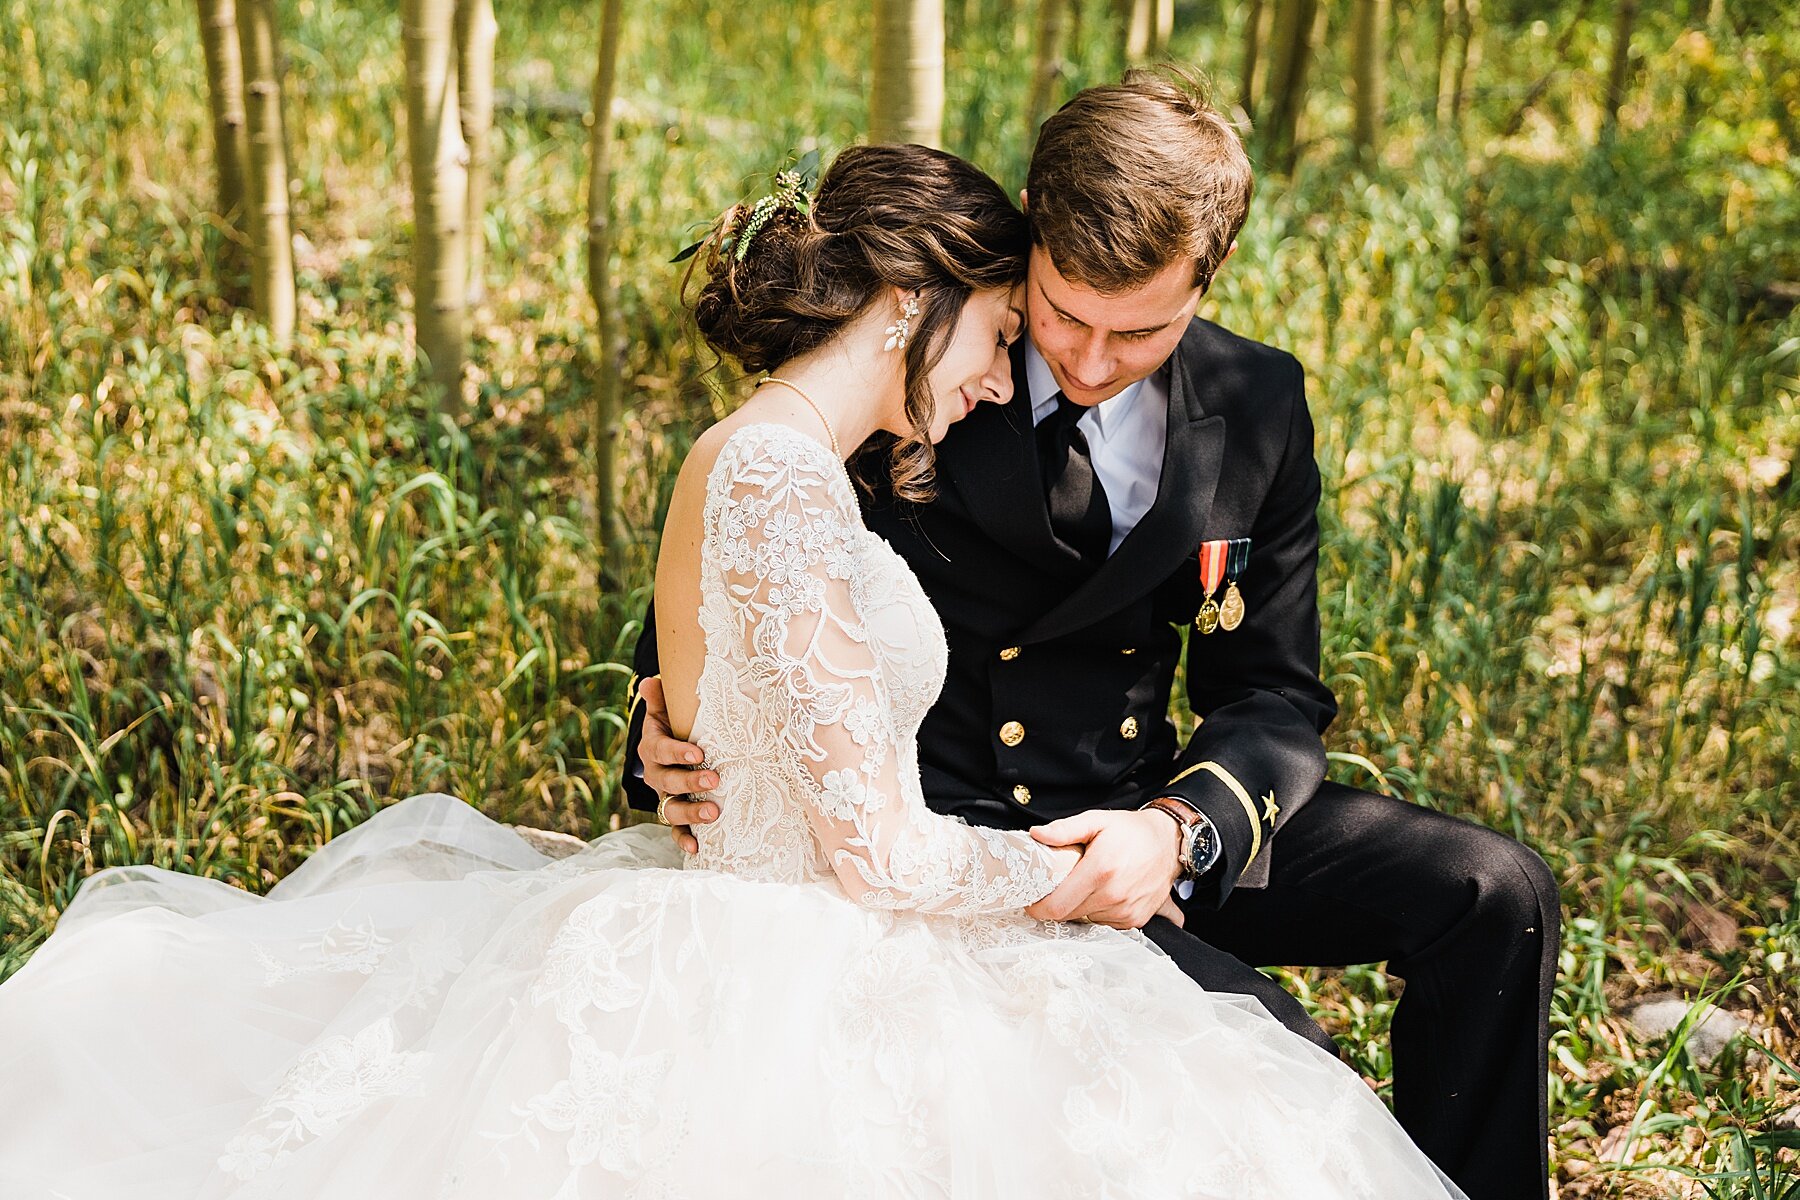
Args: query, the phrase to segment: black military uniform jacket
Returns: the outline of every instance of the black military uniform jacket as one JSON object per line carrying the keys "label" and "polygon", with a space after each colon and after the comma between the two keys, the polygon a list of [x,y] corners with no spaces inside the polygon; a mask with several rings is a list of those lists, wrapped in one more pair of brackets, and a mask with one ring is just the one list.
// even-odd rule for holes
{"label": "black military uniform jacket", "polygon": [[[865,500],[864,517],[913,567],[946,626],[950,650],[947,683],[920,730],[923,791],[932,809],[988,826],[1024,828],[1095,807],[1132,807],[1163,793],[1184,797],[1207,814],[1222,835],[1222,860],[1198,885],[1195,900],[1218,905],[1235,885],[1264,884],[1275,831],[1315,792],[1326,767],[1321,735],[1337,709],[1320,676],[1316,585],[1320,483],[1299,364],[1289,355],[1195,319],[1169,361],[1167,438],[1157,500],[1098,570],[1087,570],[1052,534],[1036,461],[1036,442],[1021,352],[1014,353],[1015,398],[1006,406],[984,405],[952,428],[938,449],[938,495],[922,507],[879,494]],[[1205,600],[1198,557],[1203,543],[1249,538],[1249,559],[1235,580],[1245,611],[1238,628],[1188,636],[1186,684],[1199,727],[1183,747],[1167,715],[1183,627],[1192,623]],[[648,619],[634,658],[640,677],[657,673],[654,622]],[[624,775],[632,806],[653,809],[656,800],[631,763]],[[635,703],[627,754],[634,756],[642,719]]]}

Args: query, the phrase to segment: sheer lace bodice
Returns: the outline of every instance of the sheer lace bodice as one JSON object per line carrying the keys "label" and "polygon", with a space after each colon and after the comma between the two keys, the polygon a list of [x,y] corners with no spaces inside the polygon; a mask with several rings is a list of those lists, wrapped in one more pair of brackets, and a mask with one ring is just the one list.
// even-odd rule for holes
{"label": "sheer lace bodice", "polygon": [[695,866],[787,882],[836,877],[852,897],[868,906],[964,916],[1017,911],[1051,891],[1059,877],[1051,852],[1023,833],[976,828],[930,811],[922,799],[916,753],[916,731],[943,684],[947,655],[944,629],[912,571],[884,541],[864,527],[844,466],[823,444],[787,426],[754,423],[732,433],[707,476],[698,613],[706,651],[692,740],[706,747],[720,776],[720,820],[700,831]]}

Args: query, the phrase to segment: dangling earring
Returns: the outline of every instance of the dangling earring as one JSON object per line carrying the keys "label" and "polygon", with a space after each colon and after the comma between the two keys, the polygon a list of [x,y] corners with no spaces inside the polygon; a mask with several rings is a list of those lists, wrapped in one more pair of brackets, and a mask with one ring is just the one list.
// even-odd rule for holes
{"label": "dangling earring", "polygon": [[888,336],[884,344],[884,351],[904,350],[910,334],[910,319],[918,315],[920,308],[919,302],[916,296],[908,296],[902,306],[902,315],[897,321],[887,327],[884,331]]}

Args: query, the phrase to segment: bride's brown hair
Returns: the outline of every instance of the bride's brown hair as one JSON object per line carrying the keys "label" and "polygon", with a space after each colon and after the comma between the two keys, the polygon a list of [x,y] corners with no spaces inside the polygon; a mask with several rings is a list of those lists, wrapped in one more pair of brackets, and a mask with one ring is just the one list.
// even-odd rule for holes
{"label": "bride's brown hair", "polygon": [[893,287],[918,293],[919,313],[912,318],[904,354],[905,411],[912,430],[888,447],[888,471],[896,497],[923,501],[931,496],[935,455],[928,435],[935,405],[926,381],[954,335],[965,303],[975,291],[1012,287],[1024,279],[1030,240],[1026,221],[997,182],[955,155],[917,145],[854,146],[841,152],[826,171],[807,214],[792,206],[779,207],[756,233],[742,261],[725,242],[749,218],[748,206],[736,205],[720,217],[702,245],[706,280],[692,303],[698,330],[715,350],[758,374],[822,345]]}

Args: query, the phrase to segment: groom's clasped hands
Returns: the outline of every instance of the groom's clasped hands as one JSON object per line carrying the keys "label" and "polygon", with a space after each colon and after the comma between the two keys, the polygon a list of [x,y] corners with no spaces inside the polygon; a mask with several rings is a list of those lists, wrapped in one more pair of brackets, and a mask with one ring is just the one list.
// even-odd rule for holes
{"label": "groom's clasped hands", "polygon": [[1159,914],[1181,927],[1184,917],[1170,894],[1178,871],[1175,826],[1157,813],[1139,810],[1089,810],[1032,828],[1033,839],[1050,846],[1079,847],[1083,853],[1077,865],[1055,890],[1025,910],[1028,916],[1041,920],[1083,920],[1119,928],[1141,928]]}
{"label": "groom's clasped hands", "polygon": [[[1056,889],[1025,910],[1034,919],[1049,921],[1086,921],[1123,929],[1139,929],[1159,914],[1180,927],[1184,919],[1170,892],[1178,872],[1175,827],[1158,813],[1135,810],[1090,810],[1032,828],[1032,837],[1044,845],[1079,849],[1082,857]],[[646,784],[667,798],[660,810],[680,848],[691,855],[699,849],[690,827],[715,822],[721,814],[715,801],[683,798],[718,788],[718,774],[706,765],[699,747],[676,737],[670,728],[660,678],[641,681],[637,694],[646,709],[639,749]]]}

